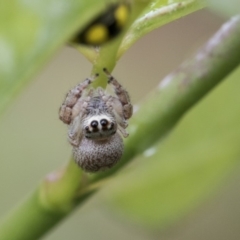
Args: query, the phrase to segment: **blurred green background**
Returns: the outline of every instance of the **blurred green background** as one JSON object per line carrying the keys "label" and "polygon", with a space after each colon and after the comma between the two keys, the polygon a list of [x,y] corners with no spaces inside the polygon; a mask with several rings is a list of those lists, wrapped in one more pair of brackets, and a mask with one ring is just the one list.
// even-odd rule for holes
{"label": "blurred green background", "polygon": [[[233,170],[227,165],[221,165],[222,168],[226,167],[226,174],[232,172],[221,183],[218,191],[210,191],[210,199],[201,199],[193,204],[189,213],[180,212],[177,221],[163,229],[157,223],[163,221],[156,210],[156,216],[145,217],[146,223],[134,212],[133,205],[138,202],[136,191],[138,184],[136,176],[144,176],[144,169],[162,167],[161,158],[156,161],[149,159],[149,163],[143,162],[140,156],[122,171],[126,174],[121,174],[70,216],[44,238],[50,240],[104,239],[134,239],[193,240],[209,239],[213,240],[240,239],[240,207],[239,178],[240,166]],[[67,128],[58,119],[58,110],[67,91],[88,76],[91,70],[91,64],[72,47],[63,47],[34,80],[16,100],[4,115],[0,125],[0,157],[1,161],[0,180],[0,211],[1,215],[5,214],[18,202],[31,191],[46,174],[68,160],[71,152],[71,148],[67,141],[66,134]],[[149,34],[139,41],[122,57],[113,73],[116,78],[128,89],[134,104],[144,99],[148,92],[157,87],[162,78],[170,72],[204,43],[220,27],[224,20],[215,14],[208,11],[202,10],[165,26]],[[169,136],[162,142],[165,147],[175,141],[172,136],[179,141],[180,156],[185,146],[182,142],[188,144],[193,156],[199,156],[204,155],[204,151],[210,151],[212,142],[216,139],[221,139],[221,133],[225,136],[223,143],[212,147],[214,152],[219,151],[218,147],[227,143],[231,159],[238,160],[240,155],[237,150],[240,138],[238,127],[239,112],[238,87],[236,83],[240,75],[239,70],[225,82],[215,89],[200,103],[195,106],[182,120]],[[150,199],[143,206],[143,213],[152,208]],[[184,189],[179,188],[173,197],[184,195]],[[201,139],[211,139],[204,144],[191,144]],[[155,206],[161,193],[161,185],[156,193]],[[124,203],[120,196],[129,196],[129,201]],[[201,180],[207,184],[208,179],[203,175]],[[127,183],[129,192],[124,192]],[[216,167],[216,172],[221,171]],[[231,147],[237,151],[231,151]],[[142,178],[140,183],[145,182]],[[181,163],[179,158],[179,169]]]}

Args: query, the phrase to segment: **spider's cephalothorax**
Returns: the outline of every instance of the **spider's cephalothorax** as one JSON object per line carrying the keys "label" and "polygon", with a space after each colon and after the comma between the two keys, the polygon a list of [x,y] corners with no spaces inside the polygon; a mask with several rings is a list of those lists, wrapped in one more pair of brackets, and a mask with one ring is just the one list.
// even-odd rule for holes
{"label": "spider's cephalothorax", "polygon": [[84,133],[85,137],[89,139],[106,139],[116,133],[117,129],[117,126],[116,121],[114,115],[111,111],[109,111],[106,105],[101,96],[96,96],[98,97],[94,97],[89,101],[88,106],[86,109],[86,117],[83,121],[83,125]]}
{"label": "spider's cephalothorax", "polygon": [[116,79],[114,79],[104,68],[104,72],[108,75],[108,83],[113,87],[115,94],[114,96],[106,93],[106,91],[101,88],[87,90],[87,88],[98,75],[97,75],[92,79],[86,79],[75,87],[67,94],[66,98],[61,107],[59,113],[60,119],[65,123],[69,125],[68,138],[70,143],[73,147],[73,152],[76,163],[84,170],[90,172],[94,172],[112,167],[121,158],[123,151],[123,142],[120,134],[124,137],[129,136],[126,131],[127,121],[132,115],[132,106],[127,92],[119,83]]}

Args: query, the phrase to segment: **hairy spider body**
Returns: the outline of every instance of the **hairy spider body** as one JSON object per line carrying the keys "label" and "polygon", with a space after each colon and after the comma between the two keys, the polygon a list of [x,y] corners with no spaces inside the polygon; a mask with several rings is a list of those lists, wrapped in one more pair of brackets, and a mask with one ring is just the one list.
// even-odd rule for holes
{"label": "hairy spider body", "polygon": [[104,72],[108,75],[108,82],[112,87],[114,89],[115,95],[111,95],[101,88],[88,90],[87,88],[98,75],[93,79],[86,79],[71,90],[67,95],[60,109],[59,114],[60,119],[65,123],[69,125],[68,135],[68,139],[73,148],[73,153],[76,163],[84,170],[88,172],[94,172],[108,168],[110,168],[116,164],[123,154],[123,141],[120,134],[124,137],[129,136],[126,131],[127,121],[132,115],[132,106],[127,92],[119,83],[116,79],[114,79],[104,68]]}
{"label": "hairy spider body", "polygon": [[93,141],[86,138],[82,138],[80,145],[77,147],[73,147],[73,154],[75,161],[81,168],[87,172],[96,172],[100,170],[104,170],[113,167],[118,161],[122,157],[124,147],[122,137],[117,133],[107,139],[103,140],[97,140]]}

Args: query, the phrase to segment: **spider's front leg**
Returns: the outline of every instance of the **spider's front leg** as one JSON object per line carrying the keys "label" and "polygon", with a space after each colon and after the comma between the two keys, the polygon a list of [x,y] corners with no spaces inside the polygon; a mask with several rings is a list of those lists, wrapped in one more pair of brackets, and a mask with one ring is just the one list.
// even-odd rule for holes
{"label": "spider's front leg", "polygon": [[128,133],[125,129],[127,128],[128,124],[126,120],[130,118],[132,115],[132,105],[130,101],[130,97],[129,97],[128,93],[116,79],[104,68],[103,70],[106,74],[108,77],[108,82],[113,88],[116,95],[116,97],[112,96],[107,97],[105,100],[107,104],[107,105],[111,106],[116,117],[116,119],[119,125],[118,124],[118,129],[124,137],[128,137]]}
{"label": "spider's front leg", "polygon": [[69,91],[66,97],[59,110],[59,117],[65,124],[69,124],[72,122],[73,118],[72,114],[72,110],[75,105],[81,97],[83,92],[95,79],[98,75],[97,73],[93,78],[89,78],[85,79],[82,83],[79,84]]}
{"label": "spider's front leg", "polygon": [[129,119],[132,115],[133,111],[132,103],[131,105],[129,94],[128,93],[116,79],[108,72],[106,68],[103,69],[103,70],[106,74],[108,78],[108,83],[111,84],[114,90],[116,95],[117,95],[119,101],[121,102],[123,110],[123,116],[125,120]]}

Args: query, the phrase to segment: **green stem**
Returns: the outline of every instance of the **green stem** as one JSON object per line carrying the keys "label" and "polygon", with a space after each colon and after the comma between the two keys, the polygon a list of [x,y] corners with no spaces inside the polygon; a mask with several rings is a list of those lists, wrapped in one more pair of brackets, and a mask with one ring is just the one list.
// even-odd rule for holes
{"label": "green stem", "polygon": [[85,173],[81,171],[81,169],[76,166],[75,162],[71,159],[66,167],[56,171],[52,172],[46,176],[40,185],[39,194],[40,192],[40,200],[44,208],[58,211],[63,212],[67,212],[73,208],[74,202],[73,200],[81,185],[81,189],[87,184],[86,181],[87,177]]}
{"label": "green stem", "polygon": [[96,187],[92,187],[92,188],[82,192],[81,196],[78,195],[79,188],[84,189],[87,184],[87,176],[77,166],[71,158],[71,160],[68,165],[64,168],[47,175],[35,192],[28,196],[25,201],[10,212],[3,220],[0,225],[0,239],[26,240],[34,240],[41,237],[51,229],[59,222],[68,215],[81,203],[96,191]]}
{"label": "green stem", "polygon": [[92,182],[109,176],[117,171],[135,156],[143,152],[172,129],[185,113],[197,102],[202,98],[214,87],[219,83],[240,64],[240,14],[223,25],[219,31],[211,38],[205,46],[201,49],[190,59],[186,61],[177,69],[163,79],[160,83],[158,88],[150,94],[146,100],[142,103],[137,112],[129,122],[129,129],[130,135],[125,142],[125,152],[119,164],[114,168],[108,171],[101,173],[92,176]]}
{"label": "green stem", "polygon": [[126,141],[125,153],[117,167],[103,173],[88,176],[80,171],[72,161],[65,169],[58,171],[47,177],[40,185],[35,192],[31,195],[5,218],[0,225],[0,239],[29,240],[36,239],[42,236],[70,213],[71,213],[76,206],[80,204],[99,189],[103,185],[105,185],[105,180],[98,181],[107,177],[114,173],[122,167],[135,156],[142,152],[166,134],[190,108],[238,66],[240,62],[240,42],[239,38],[240,34],[240,15],[233,18],[222,27],[213,37],[195,56],[184,63],[174,72],[165,78],[160,84],[158,89],[152,93],[135,114],[130,123],[130,136]]}
{"label": "green stem", "polygon": [[41,236],[60,221],[64,217],[66,213],[50,211],[46,210],[41,204],[39,200],[39,188],[34,193],[27,197],[27,199],[19,206],[15,209],[6,217],[1,225],[0,230],[0,239],[24,240],[36,239]]}
{"label": "green stem", "polygon": [[143,11],[149,3],[146,1],[137,1],[132,3],[131,15],[125,28],[117,38],[104,45],[104,44],[100,47],[89,47],[77,45],[73,46],[80,51],[89,61],[93,64],[92,75],[99,74],[99,76],[95,82],[91,85],[94,87],[101,87],[106,88],[107,83],[107,79],[105,74],[103,72],[103,68],[107,68],[110,73],[114,68],[117,62],[117,54],[123,39],[126,33],[126,32],[131,25],[137,18],[139,14]]}
{"label": "green stem", "polygon": [[[0,229],[0,240],[34,240],[38,239],[44,235],[48,232],[63,219],[73,211],[77,205],[76,200],[72,208],[65,212],[57,211],[53,209],[45,208],[39,199],[39,188],[35,192],[28,196],[26,200],[9,214],[4,220],[1,224]],[[95,191],[94,189],[86,192],[81,195],[78,199],[78,206],[91,196]]]}

